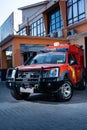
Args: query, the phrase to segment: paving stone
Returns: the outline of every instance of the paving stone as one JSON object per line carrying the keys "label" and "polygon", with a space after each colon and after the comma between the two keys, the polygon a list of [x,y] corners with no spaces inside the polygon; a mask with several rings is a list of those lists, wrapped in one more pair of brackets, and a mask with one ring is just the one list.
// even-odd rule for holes
{"label": "paving stone", "polygon": [[18,101],[14,99],[11,97],[9,89],[6,87],[5,82],[0,83],[0,130],[74,130],[87,130],[87,90],[83,91],[75,91],[72,99],[68,102],[61,102],[63,103],[57,102],[53,99],[49,99],[49,96],[46,100],[46,97],[43,95],[31,95],[31,97],[27,101],[21,100],[23,101]]}

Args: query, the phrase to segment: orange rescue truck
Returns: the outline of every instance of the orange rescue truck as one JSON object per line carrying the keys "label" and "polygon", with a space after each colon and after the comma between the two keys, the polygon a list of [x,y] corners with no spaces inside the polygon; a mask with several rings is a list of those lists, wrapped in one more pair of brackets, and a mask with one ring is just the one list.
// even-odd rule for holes
{"label": "orange rescue truck", "polygon": [[73,88],[76,87],[76,88],[81,90],[85,89],[86,85],[87,85],[86,80],[86,74],[87,72],[85,68],[84,67],[84,52],[82,48],[82,46],[80,46],[73,44],[59,44],[61,45],[53,46],[46,46],[42,51],[41,49],[41,53],[36,55],[32,60],[29,60],[26,64],[19,66],[15,68],[9,68],[7,72],[7,84],[11,91],[11,95],[17,100],[29,98],[27,97],[32,93],[44,93],[55,94],[56,99],[62,101],[66,101],[70,100],[73,94]]}

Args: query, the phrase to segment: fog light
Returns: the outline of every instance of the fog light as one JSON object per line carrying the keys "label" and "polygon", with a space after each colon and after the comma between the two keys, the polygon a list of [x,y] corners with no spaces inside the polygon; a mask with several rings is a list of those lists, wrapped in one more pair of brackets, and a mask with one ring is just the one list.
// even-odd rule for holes
{"label": "fog light", "polygon": [[52,86],[51,85],[51,83],[48,83],[48,87]]}
{"label": "fog light", "polygon": [[9,84],[10,88],[12,84],[10,82]]}

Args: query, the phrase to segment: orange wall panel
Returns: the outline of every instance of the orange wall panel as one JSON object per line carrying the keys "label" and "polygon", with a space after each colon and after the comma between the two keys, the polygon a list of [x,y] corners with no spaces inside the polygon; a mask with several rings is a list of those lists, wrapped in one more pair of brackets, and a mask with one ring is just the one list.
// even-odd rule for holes
{"label": "orange wall panel", "polygon": [[7,52],[3,51],[1,53],[2,60],[1,58],[1,65],[3,69],[6,69],[7,67],[7,62],[6,53]]}
{"label": "orange wall panel", "polygon": [[78,34],[81,33],[87,32],[87,23],[80,25],[76,27],[76,30]]}

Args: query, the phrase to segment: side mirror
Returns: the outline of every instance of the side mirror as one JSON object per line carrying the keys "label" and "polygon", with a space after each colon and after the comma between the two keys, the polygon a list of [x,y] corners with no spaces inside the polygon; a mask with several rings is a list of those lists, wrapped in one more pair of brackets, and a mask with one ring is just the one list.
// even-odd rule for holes
{"label": "side mirror", "polygon": [[36,65],[38,61],[35,59],[34,58],[34,62]]}
{"label": "side mirror", "polygon": [[70,61],[70,65],[72,65],[76,62],[73,60],[72,60]]}
{"label": "side mirror", "polygon": [[70,63],[68,64],[73,65],[78,63],[74,60],[70,60]]}

